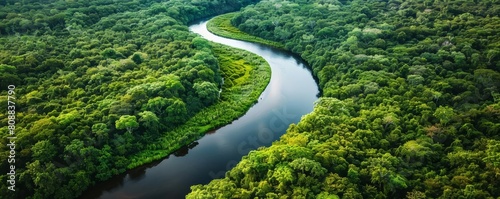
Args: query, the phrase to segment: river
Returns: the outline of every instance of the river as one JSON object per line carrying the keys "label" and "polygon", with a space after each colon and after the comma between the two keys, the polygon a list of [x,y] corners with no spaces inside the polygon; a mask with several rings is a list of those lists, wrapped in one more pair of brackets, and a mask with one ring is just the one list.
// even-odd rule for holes
{"label": "river", "polygon": [[301,59],[288,52],[258,44],[219,37],[209,32],[206,28],[206,20],[191,25],[188,29],[208,40],[249,51],[262,57],[270,64],[272,72],[271,81],[259,98],[259,102],[249,109],[245,115],[223,127],[208,133],[200,139],[182,148],[165,159],[130,170],[123,174],[114,177],[104,182],[98,183],[83,194],[81,198],[121,199],[134,198],[149,199],[166,198],[171,199],[184,198],[190,191],[190,186],[197,184],[206,184],[213,179],[224,177],[224,173],[236,165],[239,160],[250,151],[261,146],[269,146],[283,134],[291,123],[297,123],[302,116],[312,111],[319,92],[318,87],[310,71]]}

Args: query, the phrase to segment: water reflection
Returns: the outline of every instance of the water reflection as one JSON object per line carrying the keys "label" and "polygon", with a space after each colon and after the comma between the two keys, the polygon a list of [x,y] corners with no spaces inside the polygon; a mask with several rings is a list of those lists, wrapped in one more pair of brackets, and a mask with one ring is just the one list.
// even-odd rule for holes
{"label": "water reflection", "polygon": [[176,157],[182,157],[188,154],[189,150],[192,149],[199,144],[196,140],[195,142],[191,143],[188,145],[182,147],[178,150],[173,153]]}
{"label": "water reflection", "polygon": [[264,146],[270,146],[272,142],[284,134],[288,126],[292,123],[297,123],[302,116],[312,111],[313,103],[317,100],[318,90],[317,84],[307,66],[303,60],[285,51],[247,42],[228,39],[216,36],[208,32],[206,28],[206,21],[190,25],[190,30],[212,41],[247,50],[262,57],[270,64],[272,72],[271,80],[265,91],[261,94],[259,102],[252,107],[244,116],[221,128],[210,132],[199,140],[183,147],[165,159],[128,171],[123,175],[116,176],[109,180],[89,189],[81,198],[89,199],[96,198],[108,199],[123,198],[142,198],[147,199],[166,198],[170,199],[183,198],[190,190],[190,186],[197,184],[205,184],[216,178],[224,177],[224,173],[235,166],[248,151]]}

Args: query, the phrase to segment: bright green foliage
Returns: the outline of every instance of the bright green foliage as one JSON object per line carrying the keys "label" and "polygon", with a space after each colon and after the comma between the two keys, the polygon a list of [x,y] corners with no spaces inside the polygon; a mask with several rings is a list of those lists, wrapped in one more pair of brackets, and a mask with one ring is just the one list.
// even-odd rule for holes
{"label": "bright green foliage", "polygon": [[404,157],[405,157],[406,161],[411,162],[409,161],[419,160],[416,162],[420,162],[424,161],[424,158],[428,158],[429,156],[433,154],[431,148],[425,146],[424,144],[428,144],[429,145],[430,143],[422,141],[423,142],[422,144],[415,140],[411,140],[402,145],[398,150],[399,154]]}
{"label": "bright green foliage", "polygon": [[[286,49],[298,54],[309,63],[314,75],[318,78],[323,97],[318,100],[312,113],[305,115],[298,124],[292,124],[280,140],[269,147],[250,152],[240,163],[215,184],[193,186],[188,197],[196,198],[198,193],[220,191],[217,187],[224,183],[235,187],[230,190],[233,196],[244,198],[489,198],[500,198],[499,165],[498,161],[500,133],[500,44],[500,17],[500,2],[483,0],[471,2],[461,1],[386,1],[364,0],[331,1],[319,0],[264,0],[237,13],[220,17],[210,30],[218,32],[226,32],[224,36],[254,41],[254,36],[284,44]],[[281,149],[300,147],[312,155],[289,158],[275,157],[286,152]]]}
{"label": "bright green foliage", "polygon": [[500,167],[500,141],[494,140],[490,140],[488,143],[486,153],[486,157],[482,159],[487,163],[492,164],[495,168],[499,169]]}
{"label": "bright green foliage", "polygon": [[453,112],[453,108],[449,107],[445,107],[439,106],[441,107],[437,108],[434,114],[435,117],[439,119],[440,123],[446,125],[452,118],[454,114]]}
{"label": "bright green foliage", "polygon": [[139,113],[140,117],[139,122],[141,122],[143,126],[147,129],[148,129],[153,133],[157,133],[160,128],[161,123],[160,123],[159,119],[155,113],[149,111],[146,111]]}
{"label": "bright green foliage", "polygon": [[295,170],[295,173],[305,173],[314,177],[320,177],[325,175],[326,171],[327,170],[323,168],[320,163],[313,161],[315,160],[310,160],[306,158],[299,158],[301,159],[296,159],[292,161],[289,165],[289,166]]}
{"label": "bright green foliage", "polygon": [[246,33],[231,25],[231,19],[238,13],[228,13],[216,17],[209,21],[207,25],[207,29],[217,35],[224,37],[228,37],[243,40],[264,44],[272,46],[279,48],[283,48],[284,46],[282,44],[251,35]]}
{"label": "bright green foliage", "polygon": [[122,115],[116,122],[116,125],[115,125],[117,129],[126,129],[128,133],[132,133],[132,130],[139,127],[139,122],[138,124],[137,120],[135,116],[126,115]]}
{"label": "bright green foliage", "polygon": [[[165,157],[171,152],[192,141],[208,130],[227,123],[244,113],[267,84],[269,78],[265,63],[260,59],[253,57],[248,62],[252,71],[245,82],[248,93],[228,92],[227,96],[244,96],[244,101],[224,101],[219,98],[219,92],[222,86],[221,64],[209,42],[188,31],[187,24],[198,19],[236,10],[256,0],[207,1],[195,1],[180,0],[162,1],[151,0],[117,1],[98,0],[94,1],[18,1],[0,1],[0,99],[2,110],[6,110],[7,85],[16,85],[16,167],[18,192],[9,192],[4,182],[0,186],[0,198],[73,198],[79,196],[85,189],[99,181],[105,180],[132,167]],[[2,139],[0,158],[7,161],[7,111],[0,111]],[[3,160],[0,164],[0,171],[7,171],[9,164]],[[235,110],[219,118],[222,110]],[[255,84],[248,83],[253,78],[261,80]],[[2,172],[0,179],[5,182],[7,176]],[[219,102],[224,105],[211,107]]]}
{"label": "bright green foliage", "polygon": [[323,192],[321,193],[316,196],[317,198],[318,199],[340,199],[337,195],[326,193],[328,192]]}

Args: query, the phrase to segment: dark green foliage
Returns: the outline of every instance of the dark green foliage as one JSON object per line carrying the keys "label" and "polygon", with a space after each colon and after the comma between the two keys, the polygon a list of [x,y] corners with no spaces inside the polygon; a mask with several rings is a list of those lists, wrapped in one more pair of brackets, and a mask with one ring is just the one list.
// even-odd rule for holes
{"label": "dark green foliage", "polygon": [[[288,50],[299,54],[311,65],[314,75],[318,77],[323,96],[317,103],[313,112],[304,116],[298,124],[292,124],[285,135],[270,147],[251,152],[223,178],[204,185],[193,186],[188,198],[214,198],[231,196],[235,198],[500,198],[499,164],[500,100],[499,52],[500,30],[500,3],[493,1],[389,1],[359,0],[337,1],[315,0],[270,1],[264,0],[235,14],[231,20],[233,27],[222,23],[220,29],[232,30],[228,37],[246,39],[234,30],[234,26],[248,34],[283,43]],[[291,152],[300,149],[301,153]]]}
{"label": "dark green foliage", "polygon": [[[225,80],[217,103],[202,110],[184,123],[176,128],[170,130],[157,141],[150,143],[145,147],[151,150],[144,150],[130,158],[131,162],[128,168],[132,168],[167,156],[170,152],[175,150],[182,146],[175,140],[180,140],[184,142],[193,141],[206,132],[210,130],[230,122],[239,117],[249,109],[256,101],[270,80],[271,73],[269,65],[260,57],[245,51],[223,46],[218,44],[212,44],[212,48],[217,61],[219,63],[221,72]],[[177,99],[169,99],[153,98],[148,101],[148,105],[154,110],[161,110],[168,104],[171,104],[161,114],[172,112],[161,125],[180,121],[177,117],[183,113],[184,107],[178,107],[174,104],[183,102]],[[149,128],[154,125],[156,120],[152,112],[145,111],[140,114],[139,122],[145,125]]]}
{"label": "dark green foliage", "polygon": [[[179,0],[165,1],[151,0],[117,1],[100,0],[96,1],[70,1],[58,0],[36,1],[0,1],[0,99],[2,110],[0,114],[1,150],[0,159],[8,160],[6,100],[8,85],[16,84],[16,152],[17,192],[9,192],[5,183],[0,184],[0,198],[75,198],[97,181],[104,180],[127,169],[162,157],[195,139],[208,130],[227,123],[244,112],[259,95],[251,96],[240,104],[226,102],[224,109],[235,109],[234,113],[213,121],[217,108],[206,109],[220,101],[219,91],[222,87],[222,76],[219,63],[209,43],[188,31],[187,24],[194,20],[235,10],[254,1],[250,0],[215,1],[195,1]],[[267,81],[262,81],[257,85],[250,85],[256,92],[261,92]],[[1,160],[0,171],[8,171],[9,163]],[[270,71],[263,70],[253,76],[263,76]],[[7,176],[2,172],[0,179],[5,182]],[[163,154],[148,158],[150,153]],[[193,118],[201,122],[189,122]],[[253,63],[256,67],[263,63]]]}

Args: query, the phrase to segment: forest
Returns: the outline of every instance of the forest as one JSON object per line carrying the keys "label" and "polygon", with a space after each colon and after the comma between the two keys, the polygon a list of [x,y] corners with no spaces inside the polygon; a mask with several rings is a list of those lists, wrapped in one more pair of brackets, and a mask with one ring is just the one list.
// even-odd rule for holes
{"label": "forest", "polygon": [[[0,181],[7,182],[9,168],[8,123],[9,85],[15,85],[16,192],[8,191],[6,182],[0,184],[0,198],[75,198],[92,185],[135,167],[164,157],[201,136],[204,132],[231,121],[246,111],[255,101],[269,80],[269,70],[263,60],[244,52],[211,43],[190,32],[187,25],[199,19],[235,11],[214,20],[210,29],[220,35],[267,44],[296,53],[308,62],[323,94],[310,114],[304,115],[299,123],[290,125],[286,133],[270,147],[263,147],[249,153],[221,179],[216,179],[205,185],[194,185],[186,198],[409,198],[475,198],[494,199],[500,197],[500,38],[500,2],[495,0],[454,1],[430,0],[135,0],[127,1],[100,0],[86,1],[64,0],[0,0]],[[232,112],[223,115],[220,110]]]}
{"label": "forest", "polygon": [[500,198],[500,61],[500,2],[483,0],[469,1],[411,0],[263,0],[258,3],[246,7],[240,12],[218,18],[210,29],[217,34],[235,38],[257,41],[251,35],[268,40],[267,44],[280,43],[288,50],[298,54],[308,62],[318,80],[323,96],[317,101],[313,112],[302,117],[300,122],[289,126],[287,133],[269,147],[263,147],[249,153],[221,179],[212,180],[209,184],[192,186],[188,199],[213,198],[404,198],[412,199],[427,198]]}
{"label": "forest", "polygon": [[[7,183],[0,183],[0,198],[75,198],[96,182],[105,180],[130,168],[162,158],[181,147],[197,139],[207,131],[231,121],[243,114],[256,100],[269,81],[269,69],[265,61],[246,52],[237,51],[212,44],[189,32],[187,25],[195,20],[236,10],[255,1],[247,0],[220,1],[146,0],[136,0],[124,2],[107,0],[81,1],[46,0],[42,1],[28,0],[21,1],[1,0],[0,5],[0,136],[0,159],[1,181],[6,182],[8,178],[6,174],[12,164],[7,161],[9,154],[8,100],[8,85],[15,85],[15,115],[16,155],[15,159],[16,191],[7,190]],[[233,110],[221,116],[221,110]]]}

